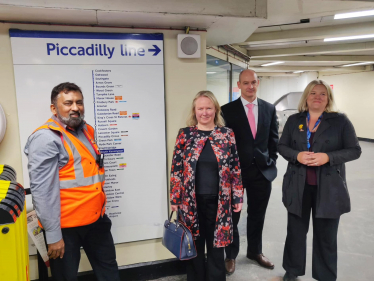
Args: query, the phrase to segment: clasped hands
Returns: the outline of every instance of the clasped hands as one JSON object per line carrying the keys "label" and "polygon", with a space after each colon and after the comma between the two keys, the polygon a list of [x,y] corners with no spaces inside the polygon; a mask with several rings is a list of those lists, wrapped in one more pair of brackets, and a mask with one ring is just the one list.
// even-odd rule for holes
{"label": "clasped hands", "polygon": [[328,161],[329,163],[329,156],[325,153],[316,153],[307,151],[303,151],[298,154],[297,157],[298,162],[299,162],[304,165],[309,166],[320,166],[326,164]]}
{"label": "clasped hands", "polygon": [[[244,203],[236,203],[238,204],[234,204],[233,207],[233,211],[236,212],[240,212],[242,208],[243,204]],[[174,211],[178,211],[178,207],[180,207],[183,205],[171,205],[171,210]]]}

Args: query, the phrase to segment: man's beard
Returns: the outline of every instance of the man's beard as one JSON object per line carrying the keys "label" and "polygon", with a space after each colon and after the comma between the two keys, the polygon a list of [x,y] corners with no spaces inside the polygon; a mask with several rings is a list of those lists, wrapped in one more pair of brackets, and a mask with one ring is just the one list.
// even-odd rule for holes
{"label": "man's beard", "polygon": [[[65,117],[61,116],[57,108],[57,116],[60,121],[65,124],[69,127],[74,129],[80,126],[84,119],[84,114],[78,113],[80,112],[75,112],[69,113],[69,117]],[[74,117],[70,116],[73,114],[77,114],[78,116],[79,117]]]}

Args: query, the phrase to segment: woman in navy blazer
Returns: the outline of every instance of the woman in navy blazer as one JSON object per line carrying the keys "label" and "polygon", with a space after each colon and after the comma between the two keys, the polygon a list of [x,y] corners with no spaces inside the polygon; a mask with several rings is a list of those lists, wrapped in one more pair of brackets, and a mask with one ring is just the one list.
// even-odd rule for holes
{"label": "woman in navy blazer", "polygon": [[278,146],[279,153],[288,161],[287,171],[284,176],[282,189],[283,195],[282,200],[288,211],[288,219],[287,236],[284,250],[283,265],[286,272],[283,280],[296,280],[296,276],[305,275],[306,251],[306,236],[308,231],[310,215],[312,210],[313,229],[312,277],[318,280],[329,281],[337,280],[337,234],[340,215],[350,211],[350,202],[346,180],[345,163],[360,158],[361,150],[353,126],[346,115],[333,111],[334,101],[333,94],[329,85],[321,80],[314,80],[308,84],[301,98],[298,109],[299,113],[290,116],[287,121]]}

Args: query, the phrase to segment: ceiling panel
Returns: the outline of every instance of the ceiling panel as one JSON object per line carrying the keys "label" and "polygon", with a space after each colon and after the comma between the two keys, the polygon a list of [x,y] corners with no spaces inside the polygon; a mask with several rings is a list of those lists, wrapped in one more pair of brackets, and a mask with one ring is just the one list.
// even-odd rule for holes
{"label": "ceiling panel", "polygon": [[[336,45],[345,44],[355,43],[368,42],[374,42],[374,38],[369,38],[371,39],[350,40],[339,41],[325,42],[322,39],[318,40],[311,40],[301,41],[303,40],[296,41],[292,41],[276,44],[278,43],[270,43],[266,45],[261,45],[261,47],[246,47],[247,50],[256,50],[273,49],[294,48],[301,47],[322,46]],[[257,46],[255,45],[248,45],[251,46]]]}
{"label": "ceiling panel", "polygon": [[307,23],[301,23],[298,21],[294,22],[294,24],[290,24],[291,22],[275,26],[260,26],[254,33],[272,32],[277,31],[281,31],[299,29],[303,29],[316,27],[329,26],[335,25],[350,24],[364,22],[369,22],[374,21],[374,16],[347,19],[335,20],[333,18],[333,13],[331,16],[319,17],[315,18],[311,14],[309,18],[311,22]]}
{"label": "ceiling panel", "polygon": [[0,20],[7,21],[27,22],[46,23],[71,24],[80,25],[97,25],[96,16],[96,11],[90,10],[86,10],[84,11],[78,10],[58,9],[32,8],[0,5]]}
{"label": "ceiling panel", "polygon": [[259,26],[266,26],[299,22],[302,19],[325,17],[331,16],[337,13],[341,13],[374,9],[374,2],[352,1],[339,1],[307,0],[268,0],[268,19],[264,21],[259,21]]}
{"label": "ceiling panel", "polygon": [[66,9],[89,10],[132,12],[154,13],[177,14],[184,15],[189,14],[219,16],[242,17],[266,17],[266,4],[267,0],[232,0],[228,1],[224,0],[192,0],[186,1],[164,0],[138,0],[134,1],[108,0],[82,0],[78,1],[74,0],[47,0],[0,0],[0,4],[13,6],[57,8]]}
{"label": "ceiling panel", "polygon": [[170,28],[170,27],[177,28],[177,27],[182,28],[186,26],[190,26],[192,28],[207,29],[211,27],[220,18],[216,17],[211,17],[196,15],[183,16],[174,14],[165,14],[153,13],[145,15],[144,13],[134,12],[103,11],[98,11],[97,17],[99,25],[110,26],[126,26],[147,27]]}
{"label": "ceiling panel", "polygon": [[[368,51],[349,52],[341,52],[338,54],[335,55],[356,55],[358,56],[367,55],[374,56],[374,50],[370,50]],[[332,54],[330,55],[334,55],[335,54]]]}

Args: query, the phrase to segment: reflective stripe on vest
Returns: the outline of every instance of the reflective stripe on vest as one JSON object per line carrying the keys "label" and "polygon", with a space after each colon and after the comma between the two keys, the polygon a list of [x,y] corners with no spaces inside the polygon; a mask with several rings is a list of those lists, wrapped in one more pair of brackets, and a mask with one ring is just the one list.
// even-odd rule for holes
{"label": "reflective stripe on vest", "polygon": [[[99,169],[96,160],[86,146],[77,138],[62,127],[62,126],[52,119],[50,119],[42,126],[35,131],[42,129],[49,129],[59,133],[64,146],[69,156],[69,159],[65,166],[61,167],[59,171],[60,187],[61,217],[61,228],[73,227],[87,225],[96,221],[100,216],[104,215],[105,211],[106,197],[103,188],[105,180],[104,168]],[[87,129],[85,124],[84,129],[92,138],[93,128]]]}

